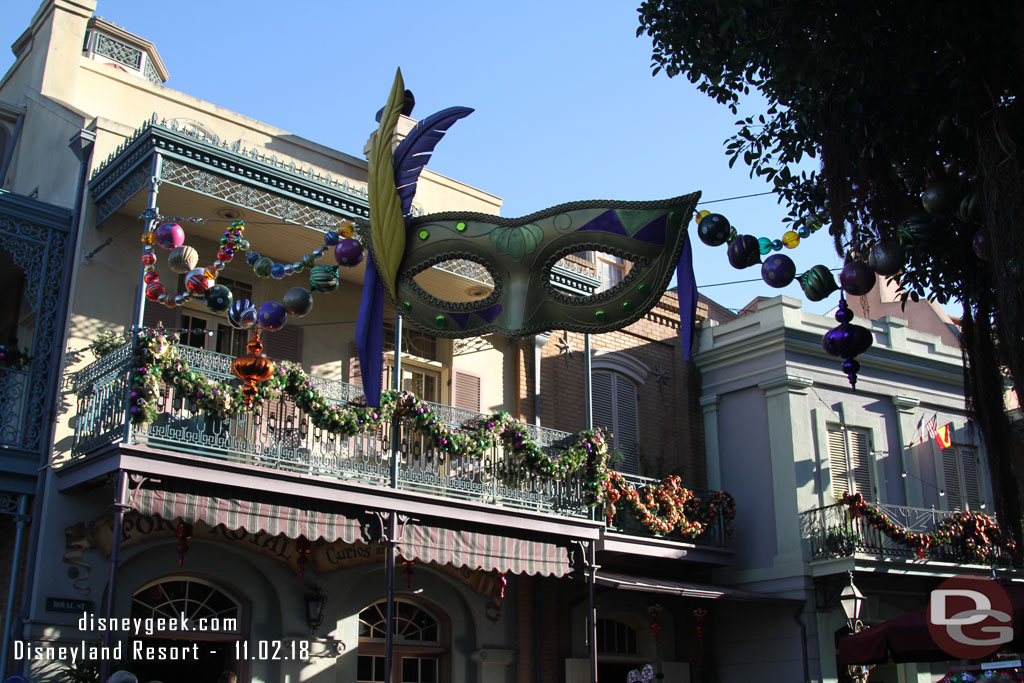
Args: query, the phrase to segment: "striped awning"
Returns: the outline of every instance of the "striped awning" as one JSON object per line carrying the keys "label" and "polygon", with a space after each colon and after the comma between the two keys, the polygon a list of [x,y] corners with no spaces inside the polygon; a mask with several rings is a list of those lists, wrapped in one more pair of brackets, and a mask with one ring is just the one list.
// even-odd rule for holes
{"label": "striped awning", "polygon": [[[268,492],[234,491],[229,496],[215,495],[194,484],[166,485],[137,489],[130,502],[130,507],[145,516],[157,516],[169,521],[180,519],[188,523],[200,522],[212,527],[223,524],[229,530],[241,529],[251,533],[263,532],[273,536],[282,534],[289,538],[304,536],[309,540],[342,541],[348,543],[365,542],[364,523],[358,517],[358,511],[340,509],[324,501],[288,498]],[[404,525],[397,548],[404,559],[492,571],[563,576],[571,571],[568,549],[550,541],[534,538],[520,530],[514,534],[450,528],[453,520],[411,520]]]}

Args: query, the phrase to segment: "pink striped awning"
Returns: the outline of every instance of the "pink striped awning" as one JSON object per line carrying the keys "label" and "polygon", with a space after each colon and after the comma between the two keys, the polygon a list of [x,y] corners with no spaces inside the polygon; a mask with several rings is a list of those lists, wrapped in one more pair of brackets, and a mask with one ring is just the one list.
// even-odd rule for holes
{"label": "pink striped awning", "polygon": [[[230,497],[212,495],[193,485],[184,484],[179,487],[141,488],[134,493],[129,505],[143,516],[158,516],[169,521],[181,519],[188,523],[201,522],[211,527],[223,525],[230,530],[241,529],[251,533],[263,532],[273,536],[282,534],[289,538],[304,536],[309,540],[342,541],[347,543],[364,542],[363,526],[354,511],[341,511],[327,502],[283,497],[270,492],[234,491]],[[412,520],[405,524],[397,549],[403,559],[491,571],[562,576],[572,571],[567,548],[550,541],[537,539],[520,530],[514,535],[473,530],[448,528],[455,520],[434,521]]]}

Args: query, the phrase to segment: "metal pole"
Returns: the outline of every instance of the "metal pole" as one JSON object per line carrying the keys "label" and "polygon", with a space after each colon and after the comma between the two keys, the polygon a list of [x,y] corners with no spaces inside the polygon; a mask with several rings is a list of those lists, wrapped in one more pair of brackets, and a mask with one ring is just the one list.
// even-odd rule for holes
{"label": "metal pole", "polygon": [[591,683],[598,683],[597,621],[596,596],[596,575],[598,568],[596,561],[596,541],[591,541],[588,545],[587,554],[588,552],[587,562],[589,566],[588,577],[589,608],[588,613],[588,634],[591,676]]}
{"label": "metal pole", "polygon": [[[119,559],[124,514],[128,508],[127,500],[128,488],[128,473],[123,470],[118,470],[115,497],[112,506],[114,510],[112,543],[110,557],[110,565],[108,585],[104,611],[104,615],[108,622],[114,615]],[[101,660],[101,670],[100,681],[106,681],[109,675],[110,661],[105,658]],[[111,629],[103,631],[103,643],[105,647],[109,648],[111,644]]]}
{"label": "metal pole", "polygon": [[[386,578],[387,590],[384,677],[385,683],[394,683],[393,660],[393,629],[395,614],[395,547],[397,540],[397,512],[391,511],[388,518],[388,529],[385,541],[386,545]],[[390,487],[397,490],[399,481],[399,459],[401,455],[401,425],[397,414],[392,418],[391,431]],[[397,392],[401,387],[402,370],[401,365],[402,331],[402,319],[400,313],[395,312],[394,358],[391,388]]]}
{"label": "metal pole", "polygon": [[[147,207],[143,215],[147,218],[144,233],[153,231],[158,220],[159,212],[157,206],[157,202],[162,164],[162,156],[156,152],[153,157],[149,185]],[[145,266],[140,264],[137,284],[138,290],[133,311],[131,334],[131,342],[133,347],[137,343],[138,335],[142,328],[146,298],[145,293],[146,284],[144,280]],[[124,443],[130,442],[132,424],[128,392],[126,389],[125,396],[125,426],[123,438]]]}
{"label": "metal pole", "polygon": [[592,394],[592,375],[591,342],[589,333],[584,335],[584,364],[585,404],[585,429],[589,430],[593,428]]}
{"label": "metal pole", "polygon": [[17,512],[15,517],[16,523],[16,532],[7,600],[4,621],[2,650],[0,648],[0,676],[6,672],[8,660],[15,601],[24,532],[30,517],[26,514],[28,495],[23,493],[19,498]]}

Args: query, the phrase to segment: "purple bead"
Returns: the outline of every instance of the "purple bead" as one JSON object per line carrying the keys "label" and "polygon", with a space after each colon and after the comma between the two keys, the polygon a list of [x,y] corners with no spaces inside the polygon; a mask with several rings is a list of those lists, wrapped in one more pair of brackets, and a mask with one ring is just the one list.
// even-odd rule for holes
{"label": "purple bead", "polygon": [[274,301],[270,301],[259,306],[257,320],[261,328],[271,331],[275,331],[283,327],[287,319],[287,311],[281,303]]}
{"label": "purple bead", "polygon": [[867,264],[861,261],[851,261],[845,265],[839,276],[840,285],[847,294],[858,296],[862,296],[871,291],[875,284],[876,280],[876,275]]}
{"label": "purple bead", "polygon": [[185,233],[182,227],[176,223],[163,223],[156,228],[155,233],[155,239],[157,244],[161,247],[170,250],[182,246],[185,241]]}
{"label": "purple bead", "polygon": [[359,241],[353,238],[343,238],[336,246],[334,252],[335,257],[339,265],[349,267],[353,267],[361,263],[364,257],[364,251],[362,246]]}

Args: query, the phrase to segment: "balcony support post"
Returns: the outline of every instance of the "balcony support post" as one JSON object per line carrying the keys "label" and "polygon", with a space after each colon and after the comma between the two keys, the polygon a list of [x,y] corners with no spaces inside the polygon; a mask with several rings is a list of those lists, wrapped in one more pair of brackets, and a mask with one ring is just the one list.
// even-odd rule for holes
{"label": "balcony support post", "polygon": [[596,574],[599,567],[596,562],[596,541],[590,541],[587,546],[588,615],[588,633],[590,668],[590,677],[591,683],[598,683],[597,616],[596,601]]}
{"label": "balcony support post", "polygon": [[6,672],[8,663],[9,649],[12,638],[12,625],[14,613],[14,604],[19,579],[18,575],[21,561],[21,552],[25,531],[30,519],[27,513],[28,494],[23,493],[19,497],[17,511],[15,516],[16,528],[8,592],[4,622],[2,650],[0,648],[0,673]]}
{"label": "balcony support post", "polygon": [[[104,611],[104,615],[108,623],[113,616],[115,608],[119,563],[119,558],[124,515],[128,508],[128,472],[119,469],[116,473],[115,496],[112,506],[114,512],[108,583]],[[106,681],[110,672],[110,660],[104,657],[101,661],[100,681]],[[111,646],[112,630],[108,629],[103,631],[103,645],[108,648]]]}
{"label": "balcony support post", "polygon": [[[148,191],[147,207],[143,214],[146,220],[144,231],[148,232],[154,229],[159,217],[157,203],[162,165],[162,155],[158,152],[153,155]],[[131,334],[132,349],[137,342],[138,336],[142,328],[146,298],[145,266],[140,263],[137,284],[137,289],[133,312]],[[126,386],[125,395],[125,428],[123,438],[124,443],[130,443],[132,425],[129,392]],[[135,370],[130,368],[129,374]]]}
{"label": "balcony support post", "polygon": [[[393,636],[395,613],[395,547],[397,540],[397,511],[388,512],[387,531],[383,540],[386,546],[386,618],[384,676],[385,683],[394,683],[393,660]],[[399,482],[399,459],[401,455],[401,427],[399,417],[395,413],[390,426],[391,432],[390,487],[397,490]],[[396,309],[395,318],[394,349],[394,366],[392,376],[392,390],[400,391],[402,375],[401,359],[402,337],[402,317]]]}

